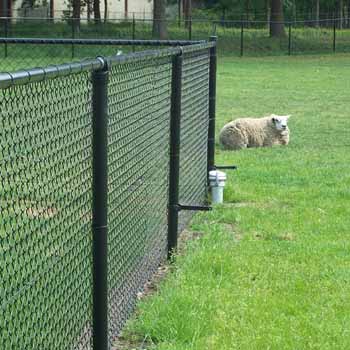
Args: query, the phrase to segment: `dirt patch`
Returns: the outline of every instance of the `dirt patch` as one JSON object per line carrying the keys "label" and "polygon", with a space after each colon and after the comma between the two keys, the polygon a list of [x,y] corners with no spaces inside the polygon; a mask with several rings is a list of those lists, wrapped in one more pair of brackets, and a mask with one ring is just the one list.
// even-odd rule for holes
{"label": "dirt patch", "polygon": [[[150,296],[154,295],[159,289],[160,284],[166,277],[172,269],[172,265],[167,261],[165,263],[159,266],[156,272],[152,277],[144,286],[143,291],[138,293],[137,296],[138,300],[141,300]],[[147,350],[153,344],[147,339],[141,339],[135,335],[135,339],[133,339],[133,335],[129,335],[123,336],[119,336],[113,344],[112,350]],[[202,237],[203,233],[196,231],[192,231],[184,229],[180,235],[178,240],[178,244],[177,255],[182,254],[186,251],[186,249],[188,242],[200,239]]]}
{"label": "dirt patch", "polygon": [[150,346],[151,345],[146,339],[142,341],[141,341],[137,339],[135,340],[122,337],[119,337],[114,343],[112,350],[147,350]]}
{"label": "dirt patch", "polygon": [[203,233],[201,232],[195,231],[191,231],[186,229],[184,230],[183,230],[179,237],[178,242],[178,244],[177,255],[182,254],[186,251],[187,243],[190,241],[194,241],[200,239],[203,235]]}
{"label": "dirt patch", "polygon": [[289,232],[282,233],[278,235],[267,235],[267,236],[258,232],[254,232],[251,237],[255,240],[262,240],[269,241],[273,240],[288,241],[295,241],[295,239],[296,239],[294,234]]}
{"label": "dirt patch", "polygon": [[236,208],[249,207],[253,207],[257,206],[257,203],[251,202],[235,202],[233,203],[225,203],[224,202],[223,207],[228,208]]}
{"label": "dirt patch", "polygon": [[239,232],[234,224],[228,223],[223,223],[222,225],[226,231],[232,234],[237,241],[240,241],[243,237],[243,233]]}
{"label": "dirt patch", "polygon": [[30,207],[26,209],[26,214],[31,218],[44,218],[46,219],[51,218],[57,215],[58,211],[56,208],[52,207]]}
{"label": "dirt patch", "polygon": [[282,234],[281,234],[278,236],[277,237],[278,240],[290,241],[294,241],[295,239],[295,235],[294,237],[293,233],[287,232]]}

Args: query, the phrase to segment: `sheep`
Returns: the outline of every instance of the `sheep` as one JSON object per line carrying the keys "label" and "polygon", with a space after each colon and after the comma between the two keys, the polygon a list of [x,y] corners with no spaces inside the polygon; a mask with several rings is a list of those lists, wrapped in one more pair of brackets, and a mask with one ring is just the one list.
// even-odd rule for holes
{"label": "sheep", "polygon": [[223,148],[231,150],[239,150],[244,148],[259,147],[278,145],[287,145],[289,142],[289,130],[287,123],[290,116],[278,116],[273,114],[263,118],[245,118],[237,119],[225,125],[220,132],[219,139]]}

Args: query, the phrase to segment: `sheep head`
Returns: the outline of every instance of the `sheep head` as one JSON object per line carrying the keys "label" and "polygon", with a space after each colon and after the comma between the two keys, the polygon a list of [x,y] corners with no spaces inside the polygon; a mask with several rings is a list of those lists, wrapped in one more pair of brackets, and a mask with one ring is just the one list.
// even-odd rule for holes
{"label": "sheep head", "polygon": [[285,116],[271,115],[271,118],[272,122],[276,129],[277,130],[281,132],[286,131],[288,131],[288,126],[287,124],[290,117],[290,115]]}

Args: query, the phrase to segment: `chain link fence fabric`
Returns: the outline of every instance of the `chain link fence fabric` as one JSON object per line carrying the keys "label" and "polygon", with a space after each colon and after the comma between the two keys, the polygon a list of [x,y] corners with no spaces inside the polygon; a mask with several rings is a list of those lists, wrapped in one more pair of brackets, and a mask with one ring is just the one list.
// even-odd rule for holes
{"label": "chain link fence fabric", "polygon": [[[108,69],[108,124],[107,128],[108,198],[107,288],[108,300],[108,342],[110,346],[129,317],[142,289],[168,254],[169,152],[173,56],[180,53],[181,49],[165,49],[163,55],[153,51],[144,54],[126,56],[117,60],[113,57],[63,65],[0,75],[0,272],[2,279],[0,287],[0,343],[3,350],[56,349],[92,349],[93,325],[94,261],[93,246],[93,219],[92,204],[94,191],[93,182],[93,87],[92,73],[98,69]],[[182,69],[181,139],[180,156],[180,204],[197,205],[205,203],[207,192],[207,154],[209,107],[209,44],[190,50],[184,50],[184,63]],[[194,212],[180,216],[181,231]]]}
{"label": "chain link fence fabric", "polygon": [[108,277],[110,339],[116,334],[132,309],[137,298],[137,293],[141,292],[145,283],[166,256],[167,248],[167,208],[168,194],[170,113],[171,71],[171,56],[167,57],[114,66],[110,71],[109,92],[109,148],[108,152],[109,172],[109,211],[108,260],[109,272]]}
{"label": "chain link fence fabric", "polygon": [[0,343],[2,349],[54,349],[87,348],[90,340],[88,330],[91,318],[91,293],[92,289],[91,266],[91,185],[92,177],[91,154],[91,86],[88,72],[57,79],[15,86],[0,91],[0,204],[1,208],[0,229],[0,269],[1,273],[0,298],[1,317],[0,322]]}
{"label": "chain link fence fabric", "polygon": [[[181,120],[180,149],[180,183],[179,196],[180,204],[185,205],[204,205],[207,195],[207,143],[209,120],[209,50],[203,50],[185,53],[182,73],[182,97]],[[179,222],[179,229],[181,232],[194,213],[193,211],[184,211],[180,213]]]}

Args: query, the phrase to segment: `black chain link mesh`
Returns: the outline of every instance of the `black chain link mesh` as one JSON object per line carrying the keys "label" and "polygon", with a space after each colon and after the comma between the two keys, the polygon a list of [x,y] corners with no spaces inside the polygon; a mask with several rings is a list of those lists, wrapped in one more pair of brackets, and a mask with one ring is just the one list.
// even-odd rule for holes
{"label": "black chain link mesh", "polygon": [[[180,145],[180,190],[179,194],[180,204],[193,205],[199,205],[204,204],[207,192],[207,146],[209,115],[209,50],[196,51],[184,54],[182,85],[182,111]],[[182,230],[194,213],[192,212],[180,212],[180,219],[179,230]]]}
{"label": "black chain link mesh", "polygon": [[65,63],[73,60],[77,61],[93,57],[104,55],[104,56],[115,55],[120,51],[124,53],[128,52],[133,48],[119,45],[104,45],[54,44],[20,44],[0,44],[0,72],[6,72],[23,69],[27,69],[29,67],[40,67],[48,65]]}
{"label": "black chain link mesh", "polygon": [[91,86],[88,72],[58,79],[11,87],[0,91],[0,274],[0,346],[2,350],[55,349],[88,349],[90,340],[89,327],[91,320],[92,277],[91,272],[91,184],[92,180],[91,153]]}
{"label": "black chain link mesh", "polygon": [[[53,79],[19,85],[0,90],[0,279],[0,338],[1,350],[54,349],[91,349],[92,297],[92,126],[92,99],[91,72],[87,71]],[[109,345],[111,345],[131,312],[144,285],[167,255],[167,226],[169,179],[169,150],[172,58],[170,54],[160,57],[143,57],[128,63],[115,64],[110,68],[108,100],[108,300]],[[206,197],[207,173],[207,151],[209,80],[209,50],[201,50],[184,53],[182,100],[180,175],[180,204],[203,204]],[[181,228],[187,223],[193,212],[180,215]]]}
{"label": "black chain link mesh", "polygon": [[109,222],[108,247],[109,251],[108,262],[109,309],[110,341],[114,338],[133,308],[137,295],[143,288],[144,284],[157,268],[160,261],[166,257],[169,159],[170,104],[171,84],[171,57],[119,65],[113,68],[110,73],[109,94],[109,152],[108,156],[109,168]]}

